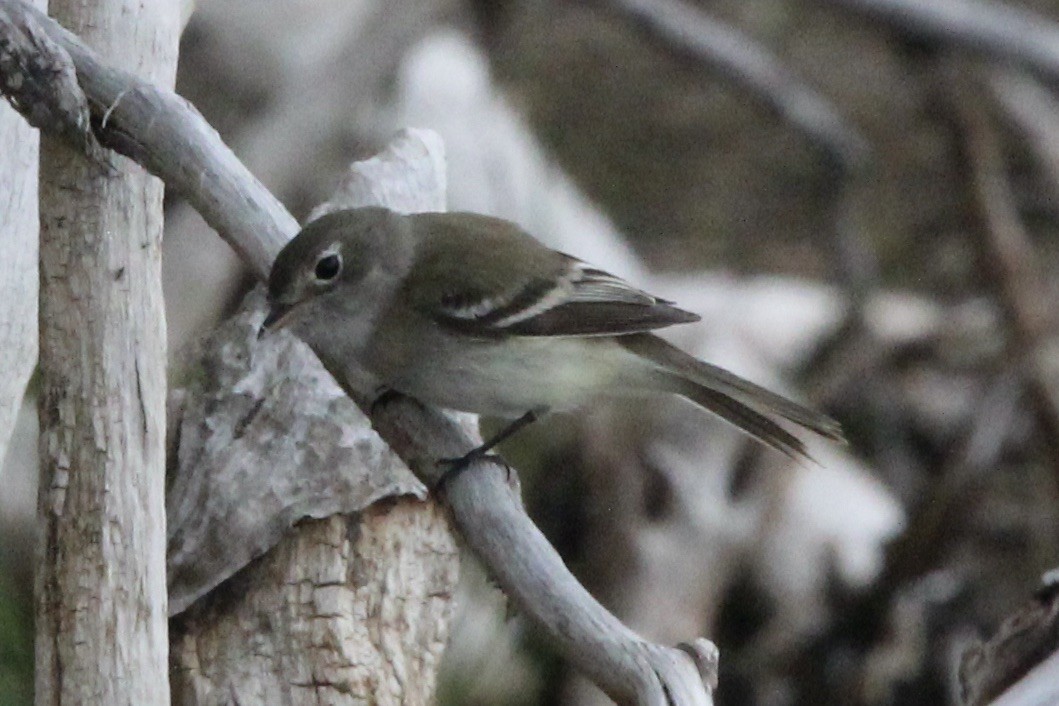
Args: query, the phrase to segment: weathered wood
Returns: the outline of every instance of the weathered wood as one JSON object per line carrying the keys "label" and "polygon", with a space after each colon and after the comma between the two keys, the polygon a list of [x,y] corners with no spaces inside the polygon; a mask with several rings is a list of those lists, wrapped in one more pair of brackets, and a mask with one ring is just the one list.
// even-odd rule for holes
{"label": "weathered wood", "polygon": [[[298,230],[297,221],[261,183],[255,179],[193,106],[169,90],[163,90],[144,77],[112,67],[119,61],[106,63],[79,38],[21,0],[0,0],[0,41],[16,41],[21,30],[10,18],[33,23],[38,34],[53,43],[70,57],[93,120],[93,134],[105,145],[143,165],[148,171],[165,179],[167,186],[186,196],[210,225],[245,259],[259,277],[266,277],[273,258],[286,241]],[[34,121],[43,131],[70,139],[72,131],[66,113],[34,111],[35,105],[26,99],[42,100],[29,89],[51,86],[51,90],[67,94],[54,84],[54,72],[22,75],[17,92],[8,84],[0,83],[0,87],[24,114],[55,115],[51,122]],[[78,102],[70,99],[50,101],[53,106]],[[85,141],[74,138],[73,143],[80,145]]]}
{"label": "weathered wood", "polygon": [[[163,185],[133,162],[115,156],[109,169],[49,137],[43,141],[41,155],[40,421],[41,425],[40,546],[36,585],[36,700],[38,704],[169,704],[164,546],[165,337],[160,272]],[[172,0],[88,2],[53,1],[53,12],[111,61],[132,67],[148,81],[171,87],[175,77],[179,14]]]}
{"label": "weathered wood", "polygon": [[1059,78],[1059,26],[1044,15],[1013,4],[986,0],[933,0],[927,3],[920,0],[823,0],[828,3],[846,8],[888,25],[906,35],[942,44],[956,46],[993,57],[1022,64],[1054,79]]}
{"label": "weathered wood", "polygon": [[1041,706],[1054,703],[1059,697],[1059,596],[1053,571],[1038,595],[1012,613],[987,641],[975,643],[961,654],[958,673],[961,702],[966,706]]}
{"label": "weathered wood", "polygon": [[[0,360],[4,361],[4,373],[0,378],[0,474],[2,474],[6,451],[27,382],[37,361],[38,245],[39,220],[37,198],[38,164],[38,134],[8,105],[0,103],[0,251],[5,254],[0,260]],[[5,60],[0,55],[0,66]]]}
{"label": "weathered wood", "polygon": [[[574,579],[525,514],[518,497],[505,482],[491,482],[490,475],[507,479],[508,470],[489,460],[479,464],[448,487],[445,495],[465,539],[516,597],[524,611],[559,644],[564,654],[619,702],[657,705],[709,704],[716,672],[712,645],[701,640],[680,648],[664,647],[639,638],[593,600]],[[151,170],[182,191],[210,223],[244,255],[260,275],[268,268],[267,254],[277,251],[276,244],[293,234],[291,218],[243,168],[196,113],[170,93],[140,83],[108,115],[107,124],[96,131],[102,143],[142,160]],[[385,406],[372,420],[380,435],[428,486],[435,483],[442,468],[438,460],[475,446],[475,438],[457,421],[437,411],[422,408],[408,399]],[[40,18],[49,36],[66,47],[78,69],[80,81],[95,115],[101,97],[130,77],[103,65],[73,37]],[[0,8],[16,4],[18,0],[0,0]],[[518,544],[496,542],[514,535]],[[6,29],[0,17],[0,35]]]}
{"label": "weathered wood", "polygon": [[[169,577],[173,613],[213,590],[174,623],[172,662],[175,702],[183,705],[214,704],[218,699],[257,704],[361,704],[426,705],[433,702],[439,662],[447,640],[460,559],[448,520],[435,502],[424,502],[426,490],[371,428],[365,416],[328,375],[307,347],[288,333],[257,338],[266,305],[261,287],[248,296],[239,314],[219,328],[205,345],[206,354],[185,394],[175,476],[168,498],[170,524]],[[355,165],[333,201],[321,208],[371,203],[406,211],[445,209],[444,148],[427,132],[399,137],[382,155]],[[302,517],[326,518],[288,529]]]}
{"label": "weathered wood", "polygon": [[276,544],[301,518],[325,518],[335,514],[356,512],[381,499],[396,496],[426,497],[426,490],[373,431],[361,411],[332,380],[306,346],[288,334],[258,341],[257,335],[265,307],[263,292],[259,288],[246,299],[241,312],[227,321],[203,345],[204,353],[184,377],[188,381],[175,393],[182,399],[181,418],[173,423],[176,432],[171,451],[171,481],[167,496],[169,612],[175,616]]}
{"label": "weathered wood", "polygon": [[172,636],[173,700],[176,705],[237,704],[426,706],[433,703],[438,666],[447,637],[458,562],[447,522],[438,505],[405,498],[376,504],[362,513],[306,522],[272,550],[174,622]]}
{"label": "weathered wood", "polygon": [[458,458],[476,446],[475,437],[467,435],[465,419],[430,409],[404,397],[376,407],[372,416],[373,425],[428,486],[438,485],[463,539],[517,606],[537,625],[543,628],[559,651],[617,703],[657,706],[709,706],[717,677],[717,650],[708,640],[698,639],[674,648],[649,642],[630,630],[594,599],[571,574],[562,560],[525,513],[518,493],[515,471],[487,457],[476,462],[457,475],[443,479],[446,467],[438,458]]}

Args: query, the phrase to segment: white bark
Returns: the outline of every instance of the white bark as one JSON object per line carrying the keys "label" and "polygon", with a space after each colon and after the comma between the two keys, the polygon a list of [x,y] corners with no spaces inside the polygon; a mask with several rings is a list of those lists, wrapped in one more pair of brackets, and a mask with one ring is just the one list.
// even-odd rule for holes
{"label": "white bark", "polygon": [[[0,360],[4,361],[4,373],[0,378],[0,476],[3,472],[7,447],[22,400],[26,385],[37,360],[38,248],[39,221],[37,199],[39,134],[5,102],[0,102],[0,250],[4,255],[0,260]],[[36,0],[37,6],[44,7],[42,0]]]}
{"label": "white bark", "polygon": [[[259,289],[244,301],[243,310],[208,340],[199,381],[189,389],[179,437],[178,466],[168,501],[170,523],[170,592],[174,614],[210,592],[174,622],[173,648],[174,702],[187,706],[228,701],[259,704],[365,704],[425,706],[433,702],[438,667],[447,639],[460,560],[449,523],[437,503],[424,501],[426,490],[373,431],[365,416],[328,376],[308,349],[288,334],[257,338],[265,302]],[[445,165],[441,143],[429,134],[408,134],[377,157],[355,165],[338,195],[321,210],[372,202],[405,212],[445,209]],[[304,517],[328,518],[302,524],[290,532],[292,523]]]}
{"label": "white bark", "polygon": [[[648,642],[625,627],[582,588],[526,515],[519,498],[509,483],[513,471],[487,457],[446,483],[443,497],[463,538],[532,621],[548,634],[562,654],[620,703],[671,706],[710,705],[717,672],[715,647],[702,639],[673,648]],[[54,99],[84,90],[94,116],[101,121],[100,106],[114,105],[95,133],[103,144],[131,156],[183,192],[207,220],[246,258],[260,276],[265,274],[278,249],[297,229],[289,213],[251,176],[192,108],[172,94],[103,64],[74,37],[27,9],[17,0],[0,0],[0,6],[22,14],[36,30],[64,51],[77,70],[77,86],[56,85],[50,74],[32,77],[31,85],[0,85],[10,95]],[[439,460],[464,455],[481,441],[454,418],[405,398],[372,411],[372,424],[379,434],[427,487],[436,486],[445,467]],[[0,14],[0,40],[18,30]],[[70,121],[40,120],[49,130],[63,132]],[[31,55],[37,48],[14,39]]]}
{"label": "white bark", "polygon": [[444,513],[436,504],[405,498],[373,505],[363,513],[304,522],[280,544],[174,623],[172,646],[173,702],[185,706],[226,703],[294,706],[331,705],[426,706],[434,702],[438,666],[447,638],[459,558]]}
{"label": "white bark", "polygon": [[[37,576],[36,700],[38,704],[165,704],[169,703],[164,546],[165,329],[160,277],[163,184],[128,159],[112,157],[110,171],[50,137],[43,142],[41,164],[41,272],[40,335],[42,388],[39,404],[41,424],[40,549]],[[180,9],[173,0],[90,2],[53,2],[52,12],[104,56],[163,86],[173,85]]]}

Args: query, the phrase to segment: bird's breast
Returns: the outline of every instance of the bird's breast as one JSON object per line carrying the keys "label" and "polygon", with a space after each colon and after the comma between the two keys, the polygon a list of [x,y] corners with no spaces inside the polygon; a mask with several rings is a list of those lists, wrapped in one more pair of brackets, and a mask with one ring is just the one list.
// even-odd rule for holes
{"label": "bird's breast", "polygon": [[386,375],[393,388],[433,405],[492,416],[515,418],[532,409],[566,411],[582,406],[595,397],[606,396],[621,386],[621,378],[629,370],[630,356],[621,347],[606,339],[552,338],[517,337],[503,340],[464,339],[445,334],[425,343],[413,362]]}

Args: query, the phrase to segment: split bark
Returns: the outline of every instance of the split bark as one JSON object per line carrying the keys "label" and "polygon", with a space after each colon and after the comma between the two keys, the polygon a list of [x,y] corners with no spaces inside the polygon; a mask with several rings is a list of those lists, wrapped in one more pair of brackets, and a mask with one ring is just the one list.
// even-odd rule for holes
{"label": "split bark", "polygon": [[[42,387],[39,404],[41,429],[40,540],[36,588],[36,703],[41,704],[169,704],[164,546],[165,329],[160,276],[163,185],[133,162],[116,156],[93,160],[48,136],[41,149],[40,350]],[[145,79],[170,87],[174,84],[180,8],[172,0],[85,2],[66,0],[53,3],[53,13],[111,61],[134,68]]]}

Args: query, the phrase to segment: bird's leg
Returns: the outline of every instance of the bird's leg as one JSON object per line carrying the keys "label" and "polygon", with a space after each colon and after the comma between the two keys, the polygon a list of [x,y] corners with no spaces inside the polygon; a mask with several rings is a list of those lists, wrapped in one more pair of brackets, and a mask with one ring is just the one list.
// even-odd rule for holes
{"label": "bird's leg", "polygon": [[471,451],[468,455],[473,455],[480,457],[527,426],[538,420],[543,411],[535,409],[527,412],[507,425],[477,448]]}
{"label": "bird's leg", "polygon": [[441,459],[440,463],[448,464],[449,468],[440,482],[443,482],[462,471],[474,461],[486,456],[490,450],[539,418],[544,411],[535,409],[527,412],[507,425],[483,443],[463,456],[458,458]]}

